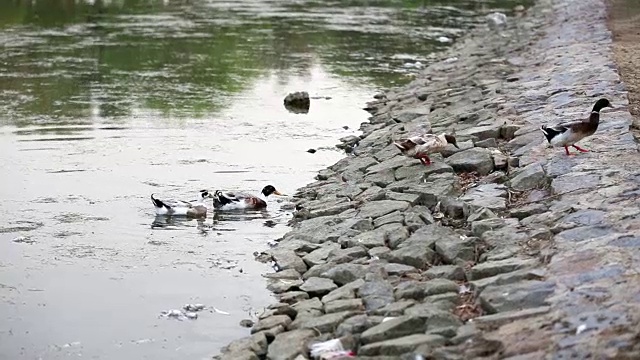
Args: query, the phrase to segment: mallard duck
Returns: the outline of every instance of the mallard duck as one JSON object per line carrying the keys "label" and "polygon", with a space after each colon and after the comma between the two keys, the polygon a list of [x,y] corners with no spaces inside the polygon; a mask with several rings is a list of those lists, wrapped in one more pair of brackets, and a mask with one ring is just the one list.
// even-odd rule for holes
{"label": "mallard duck", "polygon": [[587,152],[589,151],[574,144],[586,137],[593,135],[597,131],[600,119],[600,110],[606,107],[613,108],[608,99],[601,97],[595,104],[590,115],[587,119],[562,123],[552,126],[541,125],[541,129],[549,143],[555,147],[564,147],[567,155],[575,155],[570,153],[568,147],[571,146],[581,152]]}
{"label": "mallard duck", "polygon": [[406,156],[418,159],[426,166],[430,165],[431,161],[428,154],[435,153],[442,151],[449,143],[454,145],[457,148],[459,148],[454,135],[444,133],[439,135],[427,134],[418,135],[396,141],[394,145],[399,148],[402,153]]}
{"label": "mallard duck", "polygon": [[[240,209],[259,209],[267,207],[266,201],[257,196],[240,192],[233,192],[217,190],[213,196],[213,205],[215,209],[231,210]],[[281,196],[285,195],[276,190],[274,186],[268,185],[262,189],[261,193],[265,198],[273,194]]]}
{"label": "mallard duck", "polygon": [[213,195],[207,190],[201,190],[199,193],[199,200],[193,202],[189,202],[180,200],[168,201],[164,201],[154,198],[154,194],[151,194],[151,200],[154,206],[157,215],[185,216],[196,217],[201,217],[206,216],[207,210],[204,200],[208,198],[213,198]]}

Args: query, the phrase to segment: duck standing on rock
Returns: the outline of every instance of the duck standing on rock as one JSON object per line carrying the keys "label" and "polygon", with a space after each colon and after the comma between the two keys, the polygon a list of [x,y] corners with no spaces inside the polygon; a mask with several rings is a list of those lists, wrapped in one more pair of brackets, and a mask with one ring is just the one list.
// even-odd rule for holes
{"label": "duck standing on rock", "polygon": [[613,108],[608,99],[602,97],[595,104],[590,115],[587,119],[563,123],[553,126],[542,125],[541,129],[549,143],[555,147],[564,147],[568,156],[575,155],[570,153],[568,147],[571,146],[581,152],[587,152],[589,151],[574,144],[584,138],[594,134],[597,130],[600,120],[600,110],[606,107]]}
{"label": "duck standing on rock", "polygon": [[214,196],[207,190],[201,190],[199,194],[200,199],[196,202],[192,203],[180,200],[172,201],[164,201],[154,198],[154,194],[151,194],[151,200],[155,208],[156,215],[180,216],[199,217],[207,216],[207,208],[204,203],[205,198],[211,198]]}
{"label": "duck standing on rock", "polygon": [[452,144],[457,148],[459,148],[454,135],[444,133],[439,135],[429,134],[418,135],[396,141],[394,144],[405,156],[418,159],[426,166],[430,165],[431,161],[428,155],[429,154],[440,152],[446,148],[447,144]]}
{"label": "duck standing on rock", "polygon": [[[268,207],[266,201],[257,196],[239,192],[232,192],[217,190],[213,196],[213,205],[215,209],[224,210],[255,209],[260,209]],[[268,185],[262,189],[261,193],[265,198],[273,194],[281,196],[285,196],[285,195],[276,190],[274,186]]]}

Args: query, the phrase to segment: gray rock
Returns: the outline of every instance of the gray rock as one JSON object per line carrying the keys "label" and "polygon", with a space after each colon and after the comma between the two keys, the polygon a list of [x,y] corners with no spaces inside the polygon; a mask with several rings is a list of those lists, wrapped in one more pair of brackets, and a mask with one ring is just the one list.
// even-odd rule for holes
{"label": "gray rock", "polygon": [[467,222],[471,223],[472,222],[486,219],[495,218],[498,216],[495,213],[490,210],[486,208],[479,208],[470,214],[468,218],[467,217]]}
{"label": "gray rock", "polygon": [[280,302],[289,304],[293,304],[298,302],[309,298],[309,294],[305,292],[301,291],[292,291],[284,293],[278,295],[277,297]]}
{"label": "gray rock", "polygon": [[475,236],[480,236],[484,233],[491,230],[507,228],[507,227],[512,228],[518,227],[519,223],[517,219],[509,218],[505,219],[497,218],[492,218],[473,222],[471,225],[471,230]]}
{"label": "gray rock", "polygon": [[476,291],[480,292],[489,286],[496,286],[512,284],[526,280],[544,280],[544,272],[541,272],[537,269],[528,269],[524,268],[524,269],[506,273],[502,273],[497,275],[476,280],[470,281],[476,290]]}
{"label": "gray rock", "polygon": [[257,322],[251,330],[252,334],[263,330],[267,330],[275,327],[280,325],[286,328],[292,321],[287,315],[275,315],[267,318],[261,319]]}
{"label": "gray rock", "polygon": [[330,333],[335,331],[340,323],[341,323],[346,319],[357,314],[355,311],[344,311],[342,312],[332,313],[316,317],[305,318],[301,319],[297,318],[289,327],[291,329],[313,329],[322,333]]}
{"label": "gray rock", "polygon": [[429,106],[421,106],[419,107],[411,108],[402,110],[394,114],[394,118],[397,122],[406,123],[412,122],[419,118],[418,122],[422,123],[429,124],[427,117],[431,111]]}
{"label": "gray rock", "polygon": [[364,311],[364,305],[362,299],[340,299],[332,301],[326,303],[324,307],[326,313],[333,313],[347,311]]}
{"label": "gray rock", "polygon": [[253,352],[249,350],[239,350],[237,351],[228,352],[221,354],[218,358],[218,360],[259,360],[259,357]]}
{"label": "gray rock", "polygon": [[435,262],[436,258],[436,252],[429,247],[426,247],[427,242],[419,242],[415,241],[406,245],[402,244],[403,246],[386,254],[381,257],[393,263],[398,263],[408,265],[420,269],[425,269]]}
{"label": "gray rock", "polygon": [[480,296],[481,303],[484,310],[491,314],[502,312],[512,311],[539,307],[548,305],[547,298],[554,293],[555,285],[553,282],[534,281],[526,281],[513,284],[498,286],[490,286],[483,290]]}
{"label": "gray rock", "polygon": [[273,312],[272,316],[273,315],[287,315],[292,319],[296,317],[297,313],[297,312],[290,304],[282,303],[275,303],[270,305],[266,308]]}
{"label": "gray rock", "polygon": [[266,278],[271,279],[286,279],[293,280],[300,279],[301,277],[300,273],[295,270],[296,269],[288,269],[277,272],[262,275]]}
{"label": "gray rock", "polygon": [[391,303],[395,300],[394,295],[393,288],[387,281],[381,280],[375,280],[371,281],[366,281],[358,290],[358,296],[363,299],[367,311],[372,311],[383,307]]}
{"label": "gray rock", "polygon": [[370,319],[370,318],[363,314],[364,315],[356,315],[345,320],[337,327],[336,332],[336,337],[340,337],[352,334],[360,334],[375,325]]}
{"label": "gray rock", "polygon": [[435,249],[438,255],[448,264],[457,264],[458,262],[475,261],[477,256],[476,247],[477,238],[469,237],[461,237],[451,231],[451,234],[438,240],[435,245]]}
{"label": "gray rock", "polygon": [[479,126],[474,127],[458,132],[457,135],[462,138],[474,138],[478,140],[484,140],[492,138],[494,139],[499,137],[500,133],[501,125],[493,124],[489,125]]}
{"label": "gray rock", "polygon": [[535,317],[547,314],[551,310],[551,306],[543,306],[541,307],[533,308],[521,310],[517,310],[482,316],[478,317],[474,319],[474,323],[485,326],[499,326],[504,324],[526,319],[531,317]]}
{"label": "gray rock", "polygon": [[310,298],[312,299],[303,300],[293,305],[292,308],[298,312],[306,311],[311,310],[322,310],[323,308],[323,303],[317,298]]}
{"label": "gray rock", "polygon": [[487,139],[475,142],[474,144],[476,147],[485,148],[497,148],[497,143],[495,138],[489,138]]}
{"label": "gray rock", "polygon": [[426,345],[435,347],[444,345],[446,341],[445,337],[431,334],[415,334],[404,337],[368,344],[360,348],[357,355],[368,356],[379,356],[383,355],[392,356],[396,358],[401,355],[409,353],[421,346]]}
{"label": "gray rock", "polygon": [[537,203],[533,203],[516,208],[510,209],[509,213],[510,217],[513,217],[521,220],[530,216],[543,213],[548,211],[548,207],[545,205]]}
{"label": "gray rock", "polygon": [[370,257],[375,259],[384,258],[387,254],[391,252],[391,251],[388,247],[384,246],[382,247],[378,247],[370,249],[369,249],[368,253]]}
{"label": "gray rock", "polygon": [[448,218],[456,219],[465,218],[469,211],[468,205],[464,202],[455,198],[451,197],[442,197],[441,202],[440,211],[444,213]]}
{"label": "gray rock", "polygon": [[286,292],[294,288],[296,288],[303,284],[303,281],[300,279],[268,279],[267,289],[277,294]]}
{"label": "gray rock", "polygon": [[405,241],[409,236],[409,232],[402,224],[396,223],[387,224],[382,226],[378,229],[386,233],[387,244],[390,246],[394,246],[395,244],[399,244]]}
{"label": "gray rock", "polygon": [[515,133],[522,127],[521,125],[513,124],[506,124],[501,127],[501,130],[500,137],[507,140],[508,141],[514,138],[515,137]]}
{"label": "gray rock", "polygon": [[424,282],[420,282],[408,281],[402,282],[395,287],[395,298],[399,300],[402,299],[412,299],[421,300],[425,297],[435,295],[452,292],[457,294],[459,287],[455,282],[445,279],[435,279]]}
{"label": "gray rock", "polygon": [[364,178],[365,181],[370,182],[380,187],[384,188],[395,181],[396,181],[395,177],[395,173],[393,169],[384,169],[386,170],[381,170],[377,172],[367,174]]}
{"label": "gray rock", "polygon": [[374,310],[372,313],[376,315],[387,316],[399,316],[403,315],[405,310],[410,307],[415,305],[417,303],[412,299],[408,299],[406,300],[402,300],[395,302],[389,304],[381,308]]}
{"label": "gray rock", "polygon": [[241,351],[246,350],[250,351],[256,355],[260,356],[264,356],[267,352],[268,342],[266,337],[264,333],[260,332],[261,333],[256,333],[250,336],[246,337],[233,341],[228,345],[222,348],[220,352],[225,353],[229,352],[232,353],[236,353]]}
{"label": "gray rock", "polygon": [[299,288],[303,291],[309,293],[310,297],[320,297],[330,292],[338,287],[332,280],[324,278],[316,277],[312,277],[308,279],[304,282],[304,284]]}
{"label": "gray rock", "polygon": [[355,298],[356,291],[364,284],[364,279],[358,279],[354,281],[344,285],[326,295],[322,298],[322,302],[325,303],[336,300],[341,299],[351,299]]}
{"label": "gray rock", "polygon": [[361,336],[361,341],[363,344],[367,344],[401,337],[412,334],[420,333],[425,331],[425,321],[419,318],[408,316],[402,316],[385,321],[363,332]]}
{"label": "gray rock", "polygon": [[490,153],[487,149],[479,148],[473,148],[452,155],[446,159],[446,163],[452,167],[457,172],[476,172],[481,175],[486,175],[493,171],[493,160]]}
{"label": "gray rock", "polygon": [[272,252],[272,256],[274,260],[281,270],[293,269],[300,273],[303,273],[307,271],[307,267],[303,260],[300,257],[296,255],[294,251],[285,249],[274,249]]}
{"label": "gray rock", "polygon": [[316,336],[316,331],[309,329],[300,329],[279,334],[276,336],[274,341],[268,347],[267,359],[274,360],[293,360],[299,355],[308,353],[307,343]]}
{"label": "gray rock", "polygon": [[505,170],[508,168],[509,164],[509,158],[503,154],[494,153],[493,152],[492,157],[494,164],[494,168],[500,170]]}
{"label": "gray rock", "polygon": [[442,278],[455,281],[465,281],[465,273],[462,267],[454,265],[441,265],[429,268],[424,274],[426,276],[432,279],[437,278]]}
{"label": "gray rock", "polygon": [[406,265],[395,263],[388,263],[383,265],[383,267],[386,273],[390,276],[403,276],[412,273],[419,273],[420,271],[414,267]]}
{"label": "gray rock", "polygon": [[356,196],[354,200],[359,201],[369,202],[373,202],[385,199],[386,194],[385,190],[377,186],[372,186],[364,190],[360,195]]}
{"label": "gray rock", "polygon": [[506,260],[485,262],[475,265],[470,271],[468,275],[470,280],[476,280],[514,271],[532,267],[538,265],[538,261],[534,259],[527,259],[511,258]]}
{"label": "gray rock", "polygon": [[459,152],[474,148],[474,144],[472,140],[468,140],[466,141],[458,141],[457,144],[459,148],[457,148],[452,145],[448,145],[441,153],[444,158],[450,157],[452,155]]}
{"label": "gray rock", "polygon": [[326,262],[328,263],[319,264],[312,267],[306,272],[302,275],[302,278],[306,280],[307,279],[311,277],[319,277],[326,272],[332,269],[337,264]]}
{"label": "gray rock", "polygon": [[479,332],[474,321],[473,323],[470,322],[458,328],[456,332],[456,336],[449,341],[454,345],[462,344],[462,343],[476,336]]}
{"label": "gray rock", "polygon": [[472,207],[477,208],[487,208],[494,211],[502,211],[506,209],[506,203],[507,189],[504,185],[498,184],[483,184],[469,190],[461,199],[466,202]]}
{"label": "gray rock", "polygon": [[[447,333],[450,328],[455,329],[463,324],[458,317],[449,312],[446,311],[442,311],[437,313],[433,314],[426,319],[426,328],[427,332],[434,333],[432,332],[446,330],[443,332]],[[456,334],[455,333],[447,337],[451,337]]]}
{"label": "gray rock", "polygon": [[404,221],[404,217],[402,213],[398,211],[396,211],[378,218],[374,221],[374,227],[380,227],[380,226],[392,223],[398,223],[402,224]]}
{"label": "gray rock", "polygon": [[354,281],[360,278],[363,278],[367,271],[367,267],[363,265],[357,264],[346,263],[344,264],[339,264],[334,266],[329,270],[323,273],[322,276],[333,280],[337,284],[341,286]]}
{"label": "gray rock", "polygon": [[525,191],[530,190],[536,188],[545,184],[546,180],[546,175],[542,166],[538,163],[533,163],[523,168],[511,181],[511,186],[514,190],[519,191]]}
{"label": "gray rock", "polygon": [[340,264],[354,261],[354,260],[366,257],[368,254],[367,248],[360,246],[356,246],[345,249],[338,249],[331,253],[328,260],[335,264]]}
{"label": "gray rock", "polygon": [[429,225],[435,223],[435,220],[434,220],[430,210],[425,206],[415,206],[408,210],[404,212],[404,223],[408,230],[412,232],[416,232],[417,230],[425,225]]}
{"label": "gray rock", "polygon": [[365,232],[357,235],[351,238],[347,238],[341,241],[342,246],[351,247],[357,247],[372,248],[381,246],[385,246],[387,239],[387,232],[383,229],[376,229],[374,230]]}
{"label": "gray rock", "polygon": [[404,211],[411,205],[405,201],[383,200],[378,200],[380,201],[375,201],[364,204],[360,209],[358,216],[362,218],[369,218],[376,219],[382,216],[386,215],[395,211]]}
{"label": "gray rock", "polygon": [[321,247],[302,257],[302,259],[306,264],[306,265],[310,267],[320,264],[325,263],[327,258],[331,252],[337,249],[340,249],[340,246],[337,244],[328,242],[321,245]]}

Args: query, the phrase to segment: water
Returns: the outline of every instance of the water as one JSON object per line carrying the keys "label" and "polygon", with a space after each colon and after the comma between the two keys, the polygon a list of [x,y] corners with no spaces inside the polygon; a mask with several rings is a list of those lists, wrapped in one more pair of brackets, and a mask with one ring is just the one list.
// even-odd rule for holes
{"label": "water", "polygon": [[[204,221],[173,221],[155,217],[148,195],[191,200],[201,188],[258,191],[269,183],[287,194],[311,181],[317,170],[338,160],[344,155],[332,148],[338,138],[352,134],[369,115],[360,108],[380,89],[405,83],[430,60],[429,54],[448,45],[435,40],[442,35],[454,39],[475,21],[474,12],[516,5],[510,1],[283,1],[129,0],[60,1],[20,0],[0,2],[0,166],[3,170],[0,195],[0,359],[63,359],[74,357],[109,359],[201,359],[216,354],[221,346],[250,332],[237,324],[272,301],[261,275],[271,268],[253,260],[253,253],[267,248],[267,242],[284,234],[290,214],[278,199],[270,199],[268,211],[242,214],[210,214]],[[179,308],[186,303],[202,303],[210,307],[197,320],[181,321],[158,317],[163,310]],[[306,90],[312,97],[309,114],[291,114],[281,103],[288,92]]]}

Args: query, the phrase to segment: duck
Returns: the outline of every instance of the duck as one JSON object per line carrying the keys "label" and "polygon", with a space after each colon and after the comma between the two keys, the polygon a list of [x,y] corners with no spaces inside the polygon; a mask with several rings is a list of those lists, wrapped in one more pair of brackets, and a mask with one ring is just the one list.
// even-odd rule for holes
{"label": "duck", "polygon": [[446,148],[447,144],[451,144],[459,149],[455,136],[452,134],[443,133],[439,135],[431,134],[425,134],[413,136],[395,141],[394,144],[405,156],[418,159],[426,166],[430,165],[431,161],[428,155],[429,154],[440,152]]}
{"label": "duck", "polygon": [[[257,196],[241,192],[235,192],[216,190],[213,196],[213,203],[214,209],[223,210],[257,209],[262,209],[267,207],[267,204],[265,200]],[[267,185],[262,189],[261,193],[266,198],[271,195],[286,196],[285,194],[281,193],[272,185]]]}
{"label": "duck", "polygon": [[213,195],[207,190],[200,190],[199,195],[199,200],[193,202],[189,202],[181,200],[168,201],[155,198],[153,193],[151,196],[151,200],[155,208],[156,215],[180,216],[199,217],[204,217],[207,213],[207,208],[203,201],[208,198],[213,198]]}
{"label": "duck", "polygon": [[600,111],[606,107],[615,108],[608,99],[602,98],[597,100],[592,109],[590,116],[586,119],[562,123],[552,126],[542,125],[541,129],[549,144],[555,147],[564,147],[567,156],[576,155],[569,152],[569,146],[573,147],[580,152],[584,153],[590,151],[574,144],[579,141],[594,134],[598,128],[600,120]]}

